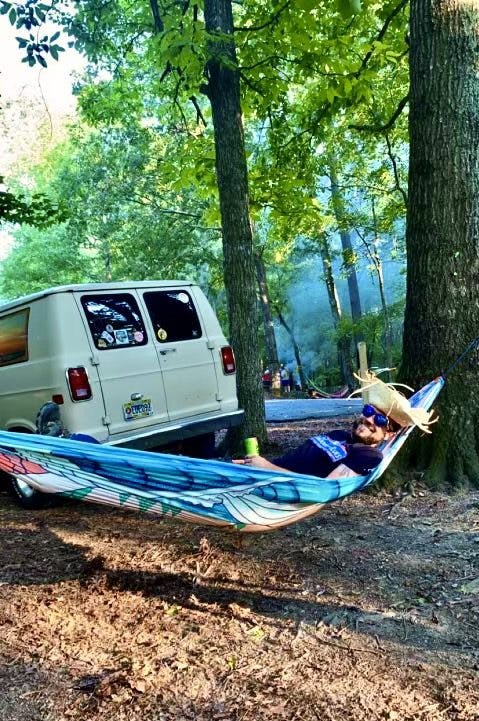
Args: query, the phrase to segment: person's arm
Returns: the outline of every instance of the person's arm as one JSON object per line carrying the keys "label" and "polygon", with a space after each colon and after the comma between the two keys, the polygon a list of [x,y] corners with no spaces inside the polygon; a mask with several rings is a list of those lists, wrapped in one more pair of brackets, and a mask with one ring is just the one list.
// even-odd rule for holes
{"label": "person's arm", "polygon": [[[236,464],[249,465],[258,468],[262,468],[287,473],[294,473],[294,472],[276,465],[270,462],[262,456],[248,456],[243,459],[236,459],[232,462]],[[331,479],[345,477],[351,477],[360,475],[348,467],[343,464],[338,465],[326,478]]]}
{"label": "person's arm", "polygon": [[341,464],[335,468],[326,478],[330,479],[345,477],[351,477],[359,475],[359,474],[344,464]]}
{"label": "person's arm", "polygon": [[233,463],[271,470],[289,473],[292,472],[283,468],[272,463],[265,458],[259,455],[257,456],[247,456],[242,459],[234,459]]}

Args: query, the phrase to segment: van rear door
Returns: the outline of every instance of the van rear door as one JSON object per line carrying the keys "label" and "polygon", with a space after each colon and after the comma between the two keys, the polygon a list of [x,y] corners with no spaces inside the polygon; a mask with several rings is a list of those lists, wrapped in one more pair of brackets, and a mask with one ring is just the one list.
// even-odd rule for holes
{"label": "van rear door", "polygon": [[167,421],[168,415],[164,385],[154,342],[150,337],[139,307],[136,291],[110,290],[86,293],[77,293],[76,297],[88,335],[97,367],[106,410],[104,421],[110,435],[136,430]]}
{"label": "van rear door", "polygon": [[196,308],[190,288],[173,288],[143,292],[143,299],[146,306],[154,333],[154,342],[162,372],[168,410],[170,420],[197,415],[219,410],[220,406],[214,352],[219,353],[214,343],[210,343],[201,318]]}

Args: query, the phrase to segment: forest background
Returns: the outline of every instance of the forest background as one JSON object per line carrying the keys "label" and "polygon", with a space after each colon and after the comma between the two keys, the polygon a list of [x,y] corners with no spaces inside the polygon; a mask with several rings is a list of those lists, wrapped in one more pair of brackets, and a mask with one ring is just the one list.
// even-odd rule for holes
{"label": "forest background", "polygon": [[[0,1],[0,10],[17,35],[21,60],[34,69],[59,60],[69,45],[86,55],[86,67],[75,83],[78,112],[53,140],[47,123],[35,127],[25,143],[17,139],[15,113],[36,117],[35,107],[2,108],[4,139],[18,149],[2,195],[2,213],[15,242],[1,266],[0,295],[5,299],[57,284],[128,279],[189,277],[199,282],[217,311],[237,353],[239,399],[247,414],[243,434],[265,438],[260,369],[286,363],[301,386],[314,385],[327,390],[345,384],[352,387],[356,341],[366,340],[371,366],[403,367],[399,376],[417,385],[443,370],[477,333],[478,300],[471,302],[477,282],[477,168],[474,118],[478,88],[472,72],[477,59],[477,9],[472,2],[419,0],[409,3],[365,0],[258,2],[138,2],[85,0],[47,5],[34,0],[21,4]],[[478,441],[467,392],[477,375],[477,362],[448,386],[441,403],[442,429],[424,451],[412,453],[414,463],[431,468],[430,482],[479,482]],[[457,449],[457,412],[469,418]],[[406,301],[406,251],[409,257],[405,341],[402,324]],[[467,108],[464,124],[458,121],[457,107]],[[445,309],[438,319],[437,302]]]}

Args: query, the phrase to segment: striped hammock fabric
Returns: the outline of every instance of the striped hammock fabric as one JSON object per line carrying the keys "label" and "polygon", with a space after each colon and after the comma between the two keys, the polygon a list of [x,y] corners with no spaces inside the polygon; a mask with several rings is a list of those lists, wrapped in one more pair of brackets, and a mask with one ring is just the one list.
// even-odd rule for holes
{"label": "striped hammock fabric", "polygon": [[[259,469],[230,463],[119,448],[110,446],[45,436],[0,432],[0,469],[16,476],[41,492],[150,513],[171,516],[187,521],[248,532],[265,532],[288,525],[315,514],[325,504],[344,497],[369,485],[381,475],[406,440],[412,428],[401,429],[383,448],[383,460],[369,475],[324,480],[313,476]],[[420,389],[410,400],[412,406],[430,408],[444,384],[444,378],[440,377]]]}

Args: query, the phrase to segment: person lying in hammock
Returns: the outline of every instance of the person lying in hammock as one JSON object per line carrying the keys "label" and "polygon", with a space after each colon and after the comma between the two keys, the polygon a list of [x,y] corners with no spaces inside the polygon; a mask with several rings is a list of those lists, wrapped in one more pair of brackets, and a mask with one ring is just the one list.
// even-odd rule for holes
{"label": "person lying in hammock", "polygon": [[400,427],[398,423],[374,406],[367,404],[363,407],[361,416],[354,420],[350,431],[336,429],[321,435],[312,437],[300,446],[286,454],[275,459],[271,462],[259,455],[246,457],[232,462],[260,468],[279,471],[285,471],[317,476],[321,478],[336,478],[355,475],[366,475],[382,461],[382,454],[378,446],[391,437]]}

